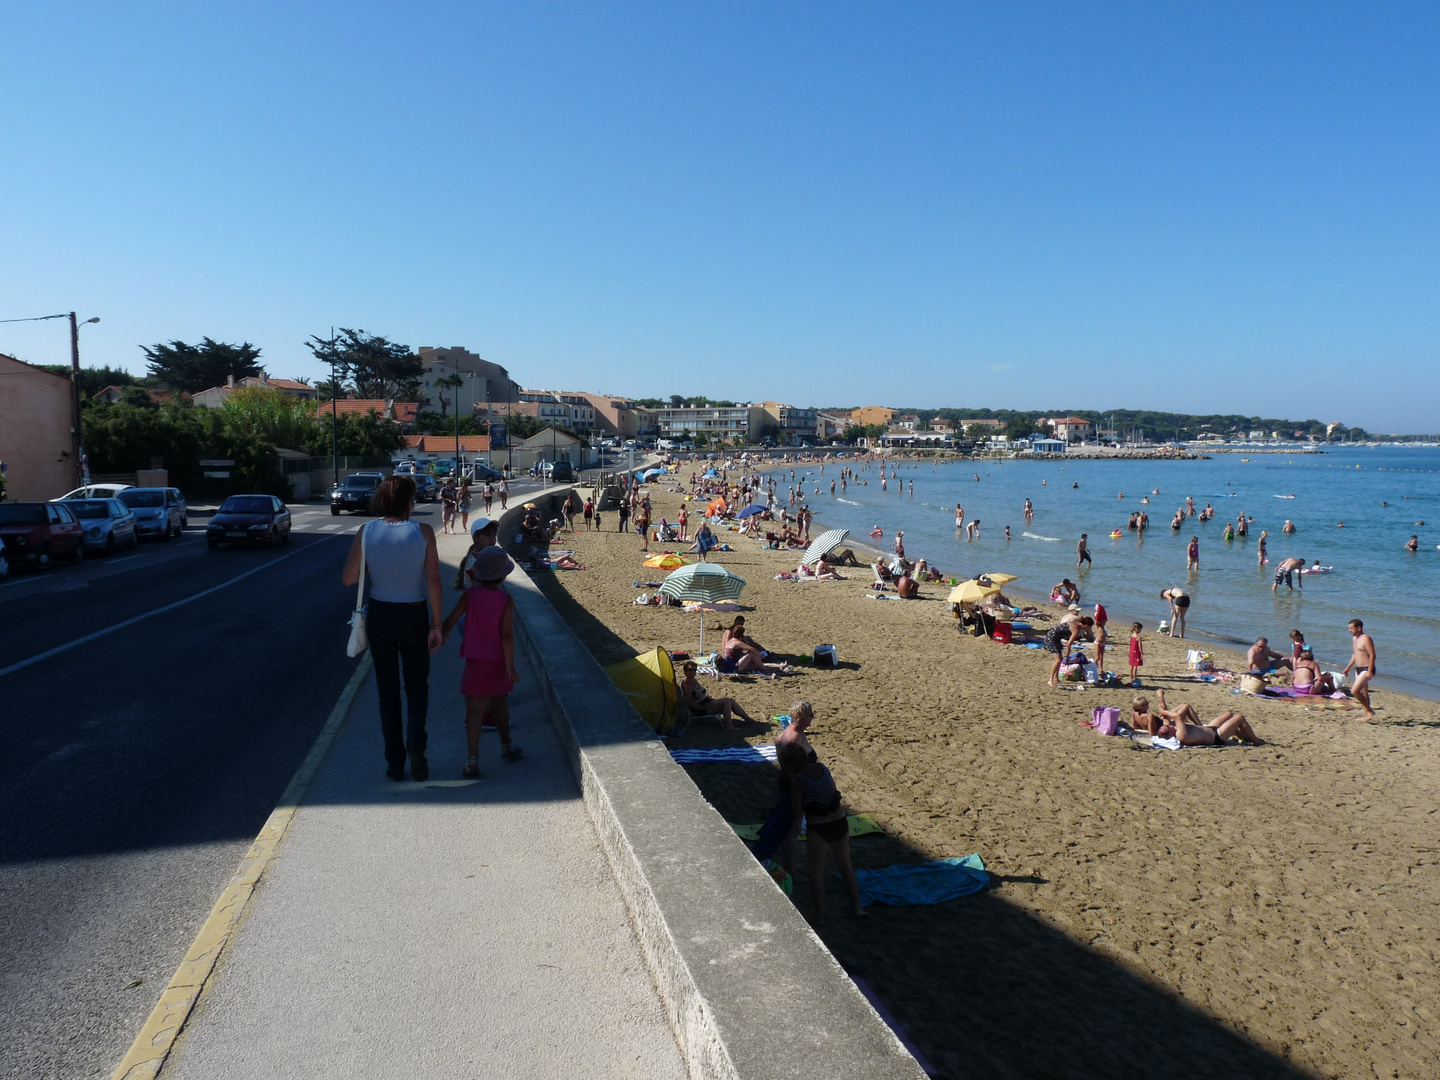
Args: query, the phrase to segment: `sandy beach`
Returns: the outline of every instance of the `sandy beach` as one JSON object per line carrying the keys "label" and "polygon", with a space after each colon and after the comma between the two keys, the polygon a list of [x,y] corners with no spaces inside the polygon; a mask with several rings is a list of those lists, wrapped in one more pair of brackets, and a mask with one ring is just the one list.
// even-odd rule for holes
{"label": "sandy beach", "polygon": [[[1361,725],[1350,702],[1314,706],[1235,695],[1235,684],[1196,682],[1185,667],[1186,643],[1146,631],[1145,694],[1164,686],[1171,704],[1189,700],[1205,719],[1232,708],[1245,712],[1267,745],[1166,751],[1095,733],[1080,724],[1096,705],[1126,706],[1133,691],[1046,687],[1046,654],[960,634],[937,584],[909,603],[868,598],[869,569],[847,569],[847,581],[792,583],[774,580],[800,558],[721,530],[736,551],[711,557],[748,581],[741,603],[752,637],[783,659],[834,643],[842,665],[835,671],[798,666],[777,681],[730,675],[706,681],[712,693],[733,695],[757,718],[786,712],[797,697],[815,703],[813,738],[852,810],[873,815],[886,834],[852,841],[858,867],[978,853],[995,879],[995,889],[934,907],[874,908],[866,921],[842,915],[837,880],[823,937],[849,972],[867,979],[943,1076],[1434,1076],[1439,1058],[1440,861],[1436,855],[1435,791],[1440,780],[1440,704],[1378,691],[1379,724]],[[701,617],[677,609],[635,606],[633,581],[659,581],[664,573],[643,568],[639,537],[617,532],[610,512],[607,531],[564,538],[587,570],[536,576],[584,644],[606,665],[652,647],[696,650]],[[775,798],[772,766],[714,764],[686,767],[706,796],[731,823],[759,822]],[[699,720],[674,745],[699,747],[772,742],[777,728],[767,721],[731,733]],[[1124,672],[1128,631],[1114,622],[1107,667]],[[674,518],[681,496],[650,486],[655,518]],[[706,651],[718,645],[725,614],[705,614]],[[795,903],[808,913],[802,868]],[[1218,664],[1234,669],[1242,658],[1217,654]]]}

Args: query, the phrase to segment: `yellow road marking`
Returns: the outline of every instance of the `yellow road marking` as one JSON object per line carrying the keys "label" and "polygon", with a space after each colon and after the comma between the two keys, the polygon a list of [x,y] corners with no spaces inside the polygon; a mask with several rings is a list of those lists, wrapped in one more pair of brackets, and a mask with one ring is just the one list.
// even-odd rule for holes
{"label": "yellow road marking", "polygon": [[361,684],[372,665],[368,650],[339,698],[320,734],[210,913],[179,966],[121,1063],[112,1075],[112,1080],[152,1080],[159,1075],[203,990],[216,971],[218,963],[237,932],[255,892],[289,830],[298,806],[350,709]]}

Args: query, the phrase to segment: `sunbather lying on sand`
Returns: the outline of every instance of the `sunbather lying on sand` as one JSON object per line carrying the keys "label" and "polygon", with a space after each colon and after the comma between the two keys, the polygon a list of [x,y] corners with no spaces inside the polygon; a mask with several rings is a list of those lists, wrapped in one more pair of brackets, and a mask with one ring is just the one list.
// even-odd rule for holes
{"label": "sunbather lying on sand", "polygon": [[1256,746],[1263,743],[1243,715],[1227,710],[1211,721],[1202,724],[1193,706],[1183,703],[1173,710],[1166,709],[1164,689],[1158,691],[1159,707],[1152,713],[1147,699],[1139,696],[1132,701],[1132,728],[1147,730],[1152,737],[1175,738],[1184,746],[1220,745],[1233,737]]}

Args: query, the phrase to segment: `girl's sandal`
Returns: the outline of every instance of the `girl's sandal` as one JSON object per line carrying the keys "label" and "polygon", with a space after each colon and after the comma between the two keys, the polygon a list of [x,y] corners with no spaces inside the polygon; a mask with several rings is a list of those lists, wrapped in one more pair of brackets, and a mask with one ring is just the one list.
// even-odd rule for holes
{"label": "girl's sandal", "polygon": [[501,747],[501,751],[500,755],[502,759],[512,761],[520,757],[523,752],[521,747],[512,743],[503,743]]}
{"label": "girl's sandal", "polygon": [[478,756],[473,756],[468,758],[467,763],[462,772],[462,777],[467,778],[475,778],[479,776]]}

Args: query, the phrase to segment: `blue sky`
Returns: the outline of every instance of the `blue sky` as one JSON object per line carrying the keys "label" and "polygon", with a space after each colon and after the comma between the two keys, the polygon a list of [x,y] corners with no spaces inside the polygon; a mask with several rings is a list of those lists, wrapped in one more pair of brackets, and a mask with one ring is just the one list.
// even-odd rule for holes
{"label": "blue sky", "polygon": [[[360,327],[411,345],[463,345],[507,366],[522,383],[644,395],[688,393],[817,404],[1210,410],[1339,420],[1381,431],[1440,431],[1440,201],[1440,9],[1433,5],[987,5],[257,4],[8,5],[0,20],[6,90],[0,97],[0,319],[73,309],[104,320],[82,331],[83,360],[143,369],[139,344],[204,336],[257,343],[273,375],[321,374],[302,342],[334,325]],[[61,323],[0,325],[0,350],[38,363],[69,360]]]}

